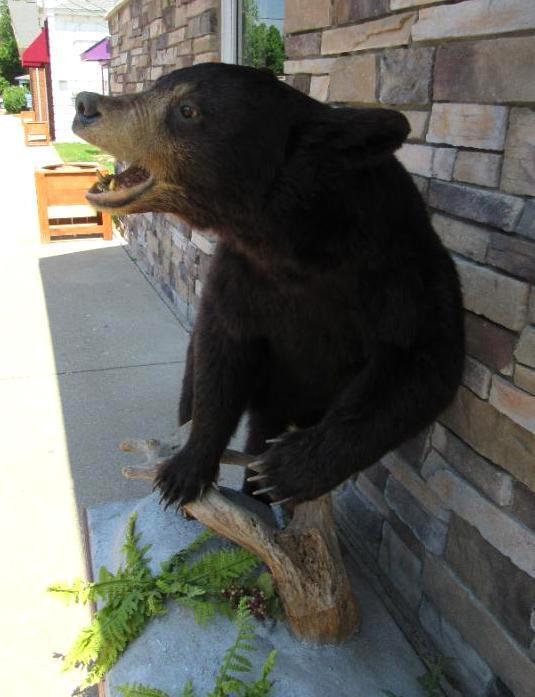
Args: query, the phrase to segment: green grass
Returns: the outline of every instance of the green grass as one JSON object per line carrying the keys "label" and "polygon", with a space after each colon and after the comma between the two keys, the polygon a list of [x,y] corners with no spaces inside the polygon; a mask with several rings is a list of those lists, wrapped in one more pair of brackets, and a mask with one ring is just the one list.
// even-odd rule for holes
{"label": "green grass", "polygon": [[55,143],[54,145],[59,155],[64,162],[95,162],[107,168],[110,172],[114,172],[114,161],[113,157],[94,146],[86,143]]}

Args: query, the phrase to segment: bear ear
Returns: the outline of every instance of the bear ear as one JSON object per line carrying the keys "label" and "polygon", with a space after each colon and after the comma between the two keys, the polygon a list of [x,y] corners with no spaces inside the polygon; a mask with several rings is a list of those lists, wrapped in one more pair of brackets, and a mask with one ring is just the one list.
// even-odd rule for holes
{"label": "bear ear", "polygon": [[349,151],[353,151],[355,155],[359,155],[369,163],[377,158],[391,154],[400,147],[407,137],[410,131],[410,126],[408,121],[402,113],[389,109],[375,108],[363,109],[333,108],[331,113],[332,125],[332,146],[337,150],[345,148]]}
{"label": "bear ear", "polygon": [[405,116],[397,111],[379,108],[360,109],[331,107],[323,110],[309,121],[302,122],[291,131],[286,147],[286,161],[296,158],[302,161],[308,157],[309,161],[336,163],[340,169],[353,169],[373,165],[391,154],[400,147],[410,132],[410,126]]}
{"label": "bear ear", "polygon": [[317,200],[337,186],[340,178],[353,172],[378,165],[400,147],[410,132],[410,126],[404,115],[394,110],[377,108],[363,109],[325,107],[317,110],[311,117],[300,119],[289,129],[281,156],[282,162],[276,178],[272,184],[271,193],[273,202],[284,206],[289,215],[294,201],[304,200],[307,196]]}

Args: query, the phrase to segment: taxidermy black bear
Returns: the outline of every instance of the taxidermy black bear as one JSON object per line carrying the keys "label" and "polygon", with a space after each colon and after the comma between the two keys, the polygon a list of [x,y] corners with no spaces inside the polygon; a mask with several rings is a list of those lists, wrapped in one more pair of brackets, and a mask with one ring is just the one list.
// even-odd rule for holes
{"label": "taxidermy black bear", "polygon": [[393,110],[334,108],[311,99],[264,71],[231,65],[205,64],[171,72],[142,93],[113,97],[84,93],[78,95],[74,132],[132,165],[95,186],[87,197],[96,208],[116,214],[159,210],[176,214],[193,227],[215,231],[219,241],[191,339],[179,411],[180,423],[192,420],[191,436],[185,446],[162,466],[156,481],[167,504],[183,504],[200,496],[217,477],[220,457],[245,411],[249,421],[247,452],[260,455],[253,486],[275,500],[305,501],[326,493],[429,425],[452,400],[462,376],[464,346],[461,293],[454,265],[432,228],[423,201],[411,178],[393,154],[410,132],[405,116]]}

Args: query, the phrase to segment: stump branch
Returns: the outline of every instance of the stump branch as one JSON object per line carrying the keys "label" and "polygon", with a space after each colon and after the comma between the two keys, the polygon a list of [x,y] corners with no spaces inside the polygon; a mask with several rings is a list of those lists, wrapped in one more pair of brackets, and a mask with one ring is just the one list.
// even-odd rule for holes
{"label": "stump branch", "polygon": [[[215,485],[200,499],[183,506],[184,511],[218,534],[247,549],[259,557],[270,569],[291,628],[298,638],[318,644],[339,644],[353,634],[359,627],[360,613],[347,576],[336,534],[330,494],[295,506],[292,519],[284,530],[271,526],[251,511],[228,499]],[[155,439],[127,441],[121,444],[121,450],[145,454],[146,462],[140,466],[123,468],[123,475],[128,478],[154,480],[159,466],[179,445],[165,445]],[[245,467],[256,458],[234,450],[225,450],[220,463]],[[185,424],[179,431],[179,442],[185,442],[189,424]]]}

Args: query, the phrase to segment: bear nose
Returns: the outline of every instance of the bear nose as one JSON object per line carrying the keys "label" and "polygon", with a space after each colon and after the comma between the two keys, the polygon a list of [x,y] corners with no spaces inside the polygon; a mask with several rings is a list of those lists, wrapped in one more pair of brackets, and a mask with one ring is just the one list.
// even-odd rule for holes
{"label": "bear nose", "polygon": [[98,119],[102,115],[99,110],[100,94],[89,92],[82,92],[77,95],[75,105],[78,118],[84,125],[88,125]]}

